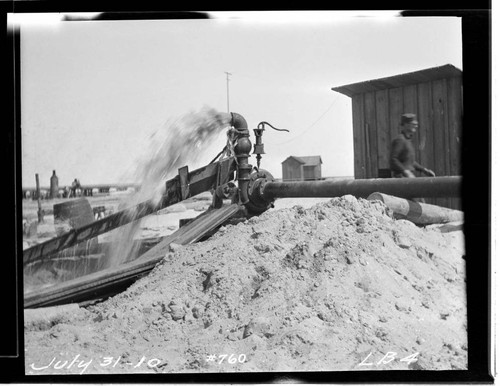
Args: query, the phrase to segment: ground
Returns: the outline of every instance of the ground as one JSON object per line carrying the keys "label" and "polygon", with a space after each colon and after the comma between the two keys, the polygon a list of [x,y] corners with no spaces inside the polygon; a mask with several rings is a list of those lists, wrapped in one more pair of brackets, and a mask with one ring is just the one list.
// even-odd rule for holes
{"label": "ground", "polygon": [[[274,209],[240,223],[223,227],[208,240],[187,246],[172,245],[162,261],[150,274],[140,279],[125,291],[105,301],[83,307],[72,305],[46,310],[25,310],[25,362],[27,374],[161,373],[402,370],[442,370],[467,369],[467,327],[464,237],[460,227],[418,227],[407,220],[395,220],[384,204],[345,196],[333,199],[285,199],[277,201]],[[199,213],[188,205],[148,218],[140,230],[150,236],[168,228],[171,233],[181,217]]]}

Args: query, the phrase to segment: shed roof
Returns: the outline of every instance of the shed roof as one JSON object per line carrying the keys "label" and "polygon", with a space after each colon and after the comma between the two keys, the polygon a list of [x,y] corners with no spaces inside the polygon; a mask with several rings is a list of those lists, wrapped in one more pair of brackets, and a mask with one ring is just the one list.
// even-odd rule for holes
{"label": "shed roof", "polygon": [[406,86],[446,78],[462,76],[462,71],[450,64],[447,64],[442,66],[430,68],[413,72],[406,73],[393,76],[360,82],[332,88],[332,90],[351,97],[356,94]]}
{"label": "shed roof", "polygon": [[322,163],[321,156],[289,156],[286,160],[282,162],[282,164],[286,162],[290,159],[294,159],[305,166],[312,166],[317,165]]}

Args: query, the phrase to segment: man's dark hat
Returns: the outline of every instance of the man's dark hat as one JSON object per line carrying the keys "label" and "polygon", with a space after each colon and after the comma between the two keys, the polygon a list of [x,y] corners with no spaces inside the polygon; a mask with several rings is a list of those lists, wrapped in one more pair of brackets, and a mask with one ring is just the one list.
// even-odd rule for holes
{"label": "man's dark hat", "polygon": [[401,116],[401,125],[403,125],[409,123],[418,124],[418,122],[416,119],[416,115],[411,113],[406,113]]}

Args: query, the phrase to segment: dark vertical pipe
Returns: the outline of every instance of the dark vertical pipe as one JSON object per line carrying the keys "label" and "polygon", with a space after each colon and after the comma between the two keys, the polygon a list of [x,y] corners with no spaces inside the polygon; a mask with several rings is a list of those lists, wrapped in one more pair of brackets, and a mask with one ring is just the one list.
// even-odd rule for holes
{"label": "dark vertical pipe", "polygon": [[244,204],[248,203],[248,187],[250,179],[250,173],[253,167],[248,162],[252,145],[249,139],[249,132],[246,120],[240,114],[231,112],[231,124],[237,131],[237,136],[236,145],[234,149],[238,165],[238,184],[240,200],[240,204]]}

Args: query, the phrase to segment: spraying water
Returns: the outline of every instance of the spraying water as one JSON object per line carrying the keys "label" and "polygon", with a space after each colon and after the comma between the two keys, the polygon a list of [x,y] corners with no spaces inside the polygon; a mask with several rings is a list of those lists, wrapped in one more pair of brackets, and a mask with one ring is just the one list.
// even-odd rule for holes
{"label": "spraying water", "polygon": [[[140,188],[136,193],[128,197],[120,206],[124,208],[133,207],[142,202],[150,200],[155,204],[159,203],[165,189],[165,181],[173,177],[180,167],[196,162],[202,154],[202,149],[208,147],[222,129],[230,124],[230,115],[218,112],[214,109],[205,107],[201,111],[187,114],[177,119],[168,121],[150,137],[150,143],[143,159],[138,162],[135,173],[135,180],[139,182]],[[121,227],[114,232],[108,257],[104,259],[102,268],[113,267],[136,258],[141,244],[133,242],[140,228],[141,221],[139,220]]]}

